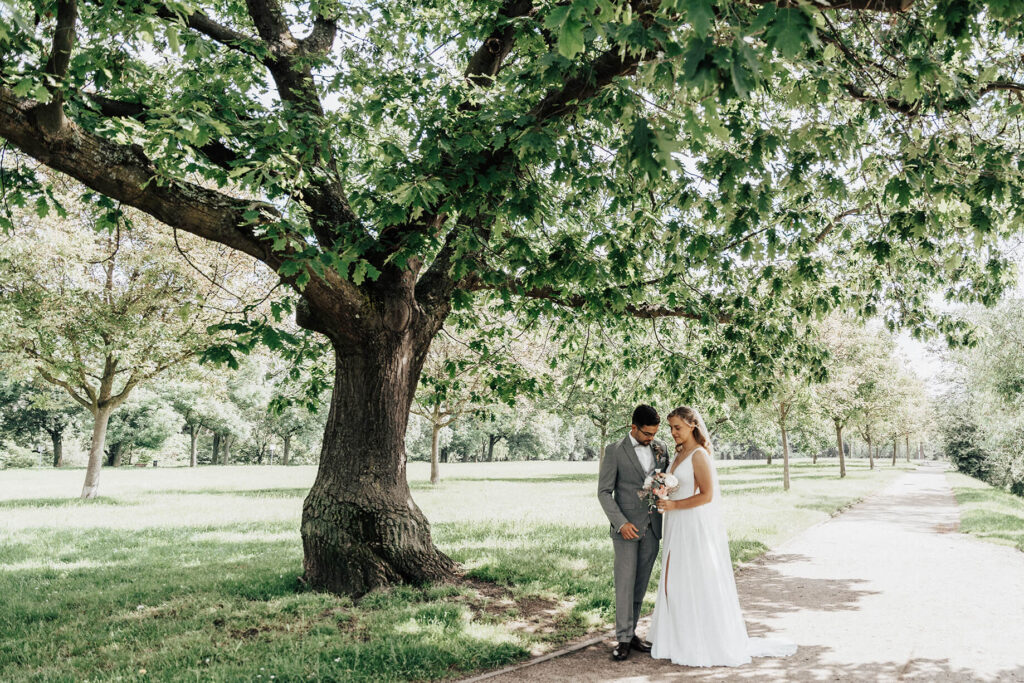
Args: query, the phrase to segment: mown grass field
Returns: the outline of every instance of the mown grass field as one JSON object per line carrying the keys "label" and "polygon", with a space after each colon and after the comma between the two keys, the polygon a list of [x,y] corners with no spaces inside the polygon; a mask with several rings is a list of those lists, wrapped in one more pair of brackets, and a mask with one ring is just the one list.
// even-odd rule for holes
{"label": "mown grass field", "polygon": [[[301,545],[298,530],[302,501],[316,471],[311,467],[223,467],[104,470],[99,500],[78,501],[83,470],[12,470],[0,472],[0,681],[163,680],[175,681],[422,680],[454,678],[517,661],[612,624],[612,555],[607,523],[596,499],[597,463],[533,462],[448,465],[442,468],[443,482],[432,488],[424,462],[410,465],[410,483],[417,501],[432,522],[435,541],[464,566],[468,580],[450,585],[397,588],[370,594],[356,604],[347,599],[300,589]],[[747,560],[884,486],[903,470],[885,465],[869,472],[866,462],[852,461],[847,479],[839,480],[836,461],[794,462],[792,491],[781,491],[781,465],[720,463],[734,562]]]}
{"label": "mown grass field", "polygon": [[1014,547],[1024,552],[1024,499],[1003,490],[995,488],[984,482],[956,472],[948,472],[947,476],[960,507],[961,523],[960,531],[993,542]]}

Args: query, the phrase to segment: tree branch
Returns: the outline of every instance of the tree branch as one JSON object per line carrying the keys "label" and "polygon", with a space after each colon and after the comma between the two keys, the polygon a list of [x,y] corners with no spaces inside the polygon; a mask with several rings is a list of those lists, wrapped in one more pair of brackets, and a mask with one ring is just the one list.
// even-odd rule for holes
{"label": "tree branch", "polygon": [[40,366],[36,366],[36,370],[45,381],[65,389],[72,398],[92,413],[96,406],[83,398],[76,392],[74,387],[69,383],[59,379],[50,374]]}
{"label": "tree branch", "polygon": [[[82,93],[85,98],[94,105],[95,110],[105,117],[118,118],[131,118],[143,123],[147,122],[149,115],[149,108],[146,104],[116,100],[94,93]],[[212,141],[196,149],[204,155],[210,162],[223,169],[231,169],[233,163],[242,158],[240,154],[231,149],[219,141]]]}
{"label": "tree branch", "polygon": [[919,111],[919,103],[911,104],[895,98],[889,98],[877,97],[866,94],[864,90],[855,84],[844,84],[843,87],[855,100],[879,104],[895,112],[903,114],[912,117],[918,116]]}
{"label": "tree branch", "polygon": [[299,41],[300,49],[304,54],[321,55],[326,55],[332,47],[337,33],[337,21],[318,15],[314,18],[313,29],[307,37]]}
{"label": "tree branch", "polygon": [[490,85],[505,59],[511,51],[514,45],[515,26],[512,19],[532,15],[535,11],[531,0],[506,0],[498,12],[498,24],[484,40],[470,59],[465,70],[465,78],[477,86],[485,87]]}
{"label": "tree branch", "polygon": [[[260,54],[262,45],[258,37],[245,34],[218,23],[202,12],[198,10],[188,15],[182,15],[172,10],[165,5],[161,3],[156,5],[156,15],[161,18],[174,21],[183,21],[188,28],[200,33],[229,48],[254,57],[265,63],[266,58]],[[97,3],[101,0],[91,0]]]}
{"label": "tree branch", "polygon": [[67,123],[63,108],[64,101],[63,80],[67,73],[75,38],[75,30],[78,14],[76,0],[58,0],[57,22],[52,41],[52,48],[44,71],[55,82],[47,87],[51,95],[51,100],[36,110],[36,116],[41,129],[49,135],[56,136],[61,135]]}
{"label": "tree branch", "polygon": [[[0,136],[31,157],[105,195],[141,210],[166,224],[245,253],[277,271],[294,252],[296,244],[306,244],[303,236],[296,232],[286,234],[286,247],[280,251],[273,248],[274,240],[257,232],[264,225],[272,223],[279,227],[277,209],[265,203],[235,198],[195,184],[165,179],[137,146],[118,145],[83,129],[69,119],[66,133],[59,141],[47,138],[32,118],[35,101],[18,98],[7,88],[0,86]],[[325,280],[310,271],[310,280],[302,292],[305,298],[320,311],[360,311],[364,301],[355,286],[330,272]],[[260,214],[254,222],[245,217],[251,210]],[[288,283],[294,283],[295,276],[281,278]]]}
{"label": "tree branch", "polygon": [[1009,91],[1024,92],[1024,84],[1008,81],[993,81],[982,88],[979,95],[984,95],[994,91]]}

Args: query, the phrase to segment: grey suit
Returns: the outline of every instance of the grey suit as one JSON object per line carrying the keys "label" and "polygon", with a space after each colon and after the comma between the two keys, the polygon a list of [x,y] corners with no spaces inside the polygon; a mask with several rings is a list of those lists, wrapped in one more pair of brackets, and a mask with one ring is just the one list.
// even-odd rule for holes
{"label": "grey suit", "polygon": [[[633,638],[651,573],[658,554],[662,524],[661,512],[649,511],[647,505],[638,495],[648,473],[644,471],[628,434],[622,441],[608,445],[600,469],[598,487],[598,498],[611,524],[610,535],[613,541],[616,618],[616,637],[619,642],[628,642]],[[655,469],[666,470],[668,449],[663,442],[655,439],[652,443]],[[625,540],[618,531],[629,521],[638,529],[639,539]]]}

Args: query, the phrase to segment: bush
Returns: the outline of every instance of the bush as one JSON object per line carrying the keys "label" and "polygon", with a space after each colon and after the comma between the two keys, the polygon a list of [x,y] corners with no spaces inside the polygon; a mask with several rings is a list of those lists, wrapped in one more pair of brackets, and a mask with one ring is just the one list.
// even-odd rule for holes
{"label": "bush", "polygon": [[961,421],[943,430],[944,444],[944,452],[958,471],[984,481],[989,481],[992,474],[991,464],[980,444],[983,437],[977,425],[972,422]]}
{"label": "bush", "polygon": [[13,444],[6,444],[0,444],[0,469],[19,468],[30,468],[39,466],[40,462],[38,454],[26,448]]}

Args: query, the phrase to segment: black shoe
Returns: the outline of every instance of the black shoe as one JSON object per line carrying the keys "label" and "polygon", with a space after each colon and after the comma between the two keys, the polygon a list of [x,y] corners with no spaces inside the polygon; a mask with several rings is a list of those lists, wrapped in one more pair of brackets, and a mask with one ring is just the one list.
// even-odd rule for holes
{"label": "black shoe", "polygon": [[619,642],[613,650],[612,655],[613,660],[618,661],[624,661],[629,655],[631,644],[630,642]]}
{"label": "black shoe", "polygon": [[647,641],[643,640],[636,636],[635,635],[630,643],[631,649],[636,650],[640,652],[647,653],[651,652],[653,646]]}

